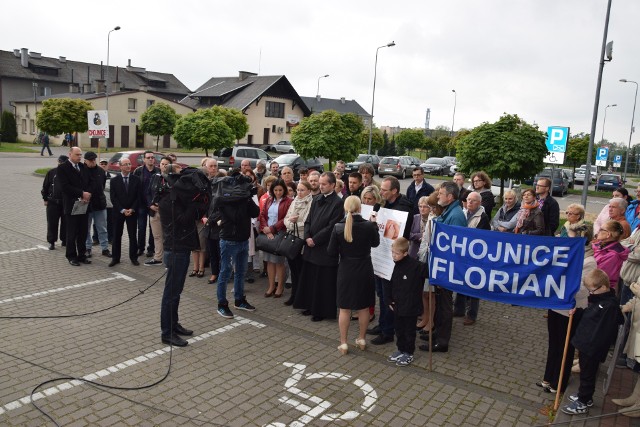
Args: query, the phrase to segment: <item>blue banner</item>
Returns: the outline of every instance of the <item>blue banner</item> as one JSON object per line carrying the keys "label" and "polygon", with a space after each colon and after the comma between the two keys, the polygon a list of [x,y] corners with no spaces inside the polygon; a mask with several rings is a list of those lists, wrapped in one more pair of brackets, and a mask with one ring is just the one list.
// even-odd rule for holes
{"label": "blue banner", "polygon": [[522,235],[447,225],[436,222],[433,230],[429,256],[429,267],[430,283],[465,295],[498,302],[545,309],[569,309],[575,306],[574,296],[580,288],[584,256],[585,239]]}

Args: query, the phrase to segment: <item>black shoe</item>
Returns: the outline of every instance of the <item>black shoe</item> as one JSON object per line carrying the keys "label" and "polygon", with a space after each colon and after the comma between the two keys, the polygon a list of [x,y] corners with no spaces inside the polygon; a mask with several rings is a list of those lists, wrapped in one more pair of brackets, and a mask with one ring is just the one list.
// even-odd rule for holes
{"label": "black shoe", "polygon": [[120,263],[120,261],[114,260],[112,260],[108,265],[109,267],[113,267],[118,264]]}
{"label": "black shoe", "polygon": [[318,316],[313,316],[311,320],[313,322],[318,322],[324,320],[324,317]]}
{"label": "black shoe", "polygon": [[381,345],[395,341],[394,340],[394,336],[390,335],[385,335],[381,333],[380,335],[370,341],[371,344],[376,345]]}
{"label": "black shoe", "polygon": [[260,277],[264,278],[267,277],[268,277],[268,275],[266,271],[263,271],[260,275]]}
{"label": "black shoe", "polygon": [[379,325],[375,325],[377,326],[367,329],[366,334],[373,335],[378,335],[382,334],[382,331]]}
{"label": "black shoe", "polygon": [[150,258],[154,256],[154,252],[150,251],[147,251],[146,256],[148,258]]}
{"label": "black shoe", "polygon": [[109,249],[104,249],[106,250],[102,250],[102,254],[103,256],[111,258],[112,256],[111,251],[110,253]]}
{"label": "black shoe", "polygon": [[[436,343],[432,345],[432,347],[431,351],[434,352],[448,352],[448,345],[444,345],[437,343]],[[424,344],[419,346],[419,349],[423,351],[429,351],[429,348],[428,344]]]}
{"label": "black shoe", "polygon": [[87,259],[80,260],[81,263],[86,264],[91,264],[92,262],[92,261],[88,259]]}
{"label": "black shoe", "polygon": [[310,316],[312,314],[311,310],[304,310],[301,314],[304,316]]}
{"label": "black shoe", "polygon": [[255,279],[253,278],[246,278],[246,282],[249,283],[254,283],[255,281]]}
{"label": "black shoe", "polygon": [[188,342],[177,335],[173,334],[174,335],[166,336],[162,336],[162,343],[167,344],[178,347],[184,347],[188,345]]}
{"label": "black shoe", "polygon": [[292,285],[291,283],[287,282],[285,282],[284,288],[287,289],[291,289]]}
{"label": "black shoe", "polygon": [[132,265],[137,266],[141,265],[140,264],[138,260],[136,259],[132,259],[131,261]]}
{"label": "black shoe", "polygon": [[47,248],[50,250],[55,250],[55,243],[50,243],[49,247]]}
{"label": "black shoe", "polygon": [[76,260],[69,260],[69,264],[73,266],[80,266],[80,263]]}
{"label": "black shoe", "polygon": [[193,331],[191,330],[186,329],[183,327],[178,323],[173,329],[174,329],[175,334],[186,336],[190,336],[193,335]]}

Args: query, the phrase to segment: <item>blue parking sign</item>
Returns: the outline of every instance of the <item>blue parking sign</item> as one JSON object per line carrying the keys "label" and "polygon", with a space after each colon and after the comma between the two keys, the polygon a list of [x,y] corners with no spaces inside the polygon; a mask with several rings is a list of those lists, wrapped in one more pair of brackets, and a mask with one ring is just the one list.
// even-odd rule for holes
{"label": "blue parking sign", "polygon": [[601,161],[606,161],[608,157],[608,151],[609,151],[608,147],[601,147],[603,148],[598,148],[596,158],[596,160]]}

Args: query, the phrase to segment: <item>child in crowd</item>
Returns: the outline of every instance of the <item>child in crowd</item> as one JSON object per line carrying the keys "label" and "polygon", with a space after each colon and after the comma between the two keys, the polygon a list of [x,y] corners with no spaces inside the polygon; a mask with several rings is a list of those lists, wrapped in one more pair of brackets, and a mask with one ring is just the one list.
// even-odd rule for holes
{"label": "child in crowd", "polygon": [[388,357],[388,361],[399,366],[407,366],[412,362],[415,349],[416,329],[417,317],[423,312],[422,301],[422,294],[424,282],[428,276],[427,265],[408,256],[409,246],[409,240],[399,236],[392,244],[392,255],[395,265],[390,282],[386,282],[384,288],[384,300],[388,302],[390,309],[394,312],[396,341],[398,350]]}
{"label": "child in crowd", "polygon": [[609,348],[616,339],[618,325],[623,323],[624,319],[616,298],[615,290],[611,289],[609,277],[602,269],[596,269],[584,276],[584,284],[589,292],[587,309],[571,309],[582,317],[571,342],[579,352],[580,382],[578,393],[568,397],[570,403],[561,408],[562,412],[572,415],[579,414],[586,414],[593,403],[593,396],[599,364],[605,361]]}

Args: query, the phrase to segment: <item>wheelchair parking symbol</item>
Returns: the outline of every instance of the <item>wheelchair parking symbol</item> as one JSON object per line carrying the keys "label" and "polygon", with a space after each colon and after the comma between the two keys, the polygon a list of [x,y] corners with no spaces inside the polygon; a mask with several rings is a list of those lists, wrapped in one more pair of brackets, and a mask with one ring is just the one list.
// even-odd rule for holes
{"label": "wheelchair parking symbol", "polygon": [[[370,385],[359,379],[354,379],[349,375],[333,372],[305,373],[306,365],[284,362],[283,365],[292,369],[292,373],[285,383],[285,390],[290,396],[286,395],[279,398],[279,402],[289,405],[303,414],[287,426],[298,427],[304,426],[317,418],[323,421],[346,420],[351,420],[366,412],[370,412],[374,409],[377,398],[377,393]],[[302,380],[315,380],[317,379],[331,379],[339,381],[349,382],[361,390],[364,396],[359,408],[341,413],[328,411],[332,406],[331,402],[305,392],[298,387],[298,383]],[[272,422],[265,427],[284,427],[288,424],[277,422]]]}

